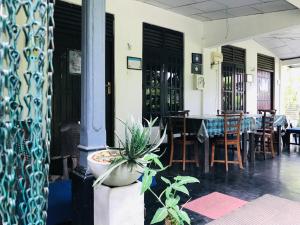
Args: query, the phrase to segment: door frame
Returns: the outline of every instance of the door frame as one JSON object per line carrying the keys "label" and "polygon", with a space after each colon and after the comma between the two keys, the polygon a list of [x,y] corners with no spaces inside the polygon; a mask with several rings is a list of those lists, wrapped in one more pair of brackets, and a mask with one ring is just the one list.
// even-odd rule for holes
{"label": "door frame", "polygon": [[[257,71],[257,75],[258,77],[258,72],[260,71],[269,72],[271,76],[271,86],[270,84],[271,90],[271,109],[274,109],[275,105],[275,78],[274,80],[275,76],[275,72],[271,70],[261,69],[258,68]],[[257,107],[258,111],[259,110],[258,108],[258,104]],[[258,88],[258,83],[257,86]],[[258,93],[257,96],[258,98]]]}
{"label": "door frame", "polygon": [[[106,19],[108,15],[109,16],[113,17],[112,35],[113,33],[112,44],[112,57],[111,55],[112,63],[111,67],[112,75],[111,73],[112,91],[112,115],[104,115],[113,117],[110,120],[112,124],[112,142],[113,146],[115,142],[115,134],[114,136],[115,130],[115,31],[115,18],[114,14],[106,13]],[[79,5],[74,5],[74,4],[62,1],[59,1],[59,4],[56,4],[56,8],[58,6],[61,8],[60,13],[62,13],[64,8],[67,8],[68,10],[72,10],[76,12],[76,18],[80,23],[79,19],[79,17],[81,21],[81,11],[82,7]],[[54,36],[58,33],[63,34],[80,35],[80,40],[81,38],[81,31],[80,26],[70,27],[69,28],[70,32],[69,30],[62,26],[65,26],[64,22],[62,22],[60,27],[60,24],[56,25],[59,29],[55,29],[55,31]],[[51,126],[51,130],[52,136],[54,134],[55,130],[54,131],[54,126]],[[60,93],[54,90],[53,94],[58,96],[61,94]],[[57,146],[52,144],[50,149],[58,147]],[[59,104],[59,102],[57,102],[53,101],[52,104]],[[108,134],[106,130],[106,136],[108,142]],[[52,112],[54,115],[53,109],[56,107],[52,107]],[[82,53],[81,45],[79,49]],[[105,87],[105,92],[106,92],[106,88]],[[56,9],[55,12],[57,13]],[[61,74],[56,74],[59,75]],[[106,118],[105,121],[106,123]],[[56,151],[51,151],[54,152]]]}
{"label": "door frame", "polygon": [[276,89],[275,82],[275,59],[274,57],[259,53],[257,53],[257,74],[258,76],[258,71],[263,71],[272,73],[271,74],[271,109],[274,109],[275,105],[275,87]]}

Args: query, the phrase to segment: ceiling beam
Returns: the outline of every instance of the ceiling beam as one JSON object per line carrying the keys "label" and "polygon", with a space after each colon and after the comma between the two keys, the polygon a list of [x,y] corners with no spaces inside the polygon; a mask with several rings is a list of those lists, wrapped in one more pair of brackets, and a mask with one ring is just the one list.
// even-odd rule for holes
{"label": "ceiling beam", "polygon": [[251,39],[259,35],[271,33],[275,31],[285,29],[289,27],[299,25],[300,23],[300,11],[297,9],[291,10],[272,13],[261,14],[249,16],[232,18],[220,20],[204,22],[204,47],[214,47],[226,44],[231,44],[235,42]]}
{"label": "ceiling beam", "polygon": [[300,63],[300,57],[296,57],[298,58],[285,59],[281,59],[281,64],[282,66],[286,66],[299,65]]}
{"label": "ceiling beam", "polygon": [[287,0],[289,3],[300,9],[300,0]]}

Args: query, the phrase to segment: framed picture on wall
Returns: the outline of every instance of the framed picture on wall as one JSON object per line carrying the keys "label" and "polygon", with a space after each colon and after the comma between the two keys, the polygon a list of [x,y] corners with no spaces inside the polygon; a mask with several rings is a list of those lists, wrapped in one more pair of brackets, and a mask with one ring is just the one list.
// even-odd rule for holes
{"label": "framed picture on wall", "polygon": [[127,59],[127,69],[136,70],[142,70],[142,59],[140,58],[128,56]]}
{"label": "framed picture on wall", "polygon": [[200,75],[195,75],[195,89],[198,90],[203,90],[205,87],[205,77],[201,75],[199,76]]}
{"label": "framed picture on wall", "polygon": [[72,75],[81,75],[81,51],[77,50],[68,50],[68,66],[69,74]]}
{"label": "framed picture on wall", "polygon": [[202,64],[203,63],[202,54],[200,53],[192,53],[192,63]]}
{"label": "framed picture on wall", "polygon": [[192,69],[191,67],[192,74],[197,74],[198,75],[202,74],[202,64],[194,63],[192,63]]}

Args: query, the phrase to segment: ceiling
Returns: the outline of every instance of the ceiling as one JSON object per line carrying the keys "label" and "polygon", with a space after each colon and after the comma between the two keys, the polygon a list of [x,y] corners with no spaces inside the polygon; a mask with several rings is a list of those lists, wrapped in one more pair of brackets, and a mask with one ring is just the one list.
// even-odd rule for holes
{"label": "ceiling", "polygon": [[285,0],[136,0],[143,2],[184,15],[202,21],[209,21],[230,18],[251,15],[259,14],[282,11],[296,9],[296,7],[289,3]]}
{"label": "ceiling", "polygon": [[281,59],[283,59],[300,58],[300,26],[296,26],[280,31],[278,31],[262,35],[255,38],[255,41],[267,48]]}

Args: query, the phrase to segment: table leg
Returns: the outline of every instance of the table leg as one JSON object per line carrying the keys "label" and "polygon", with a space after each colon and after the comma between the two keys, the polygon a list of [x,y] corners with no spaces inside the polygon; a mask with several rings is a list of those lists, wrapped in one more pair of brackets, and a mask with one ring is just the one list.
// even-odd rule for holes
{"label": "table leg", "polygon": [[290,140],[290,136],[291,134],[288,130],[287,133],[287,144],[286,148],[289,153],[290,151],[290,143],[291,145]]}
{"label": "table leg", "polygon": [[207,138],[204,143],[204,173],[209,173],[209,156],[210,144],[210,140],[211,139]]}
{"label": "table leg", "polygon": [[248,141],[248,134],[249,133],[245,132],[242,135],[242,158],[244,166],[246,164],[248,149],[247,143]]}
{"label": "table leg", "polygon": [[277,155],[280,155],[282,150],[282,141],[281,130],[281,126],[277,126],[277,138],[276,136],[277,142]]}
{"label": "table leg", "polygon": [[255,134],[252,132],[250,132],[249,135],[249,147],[250,161],[252,164],[255,160]]}

